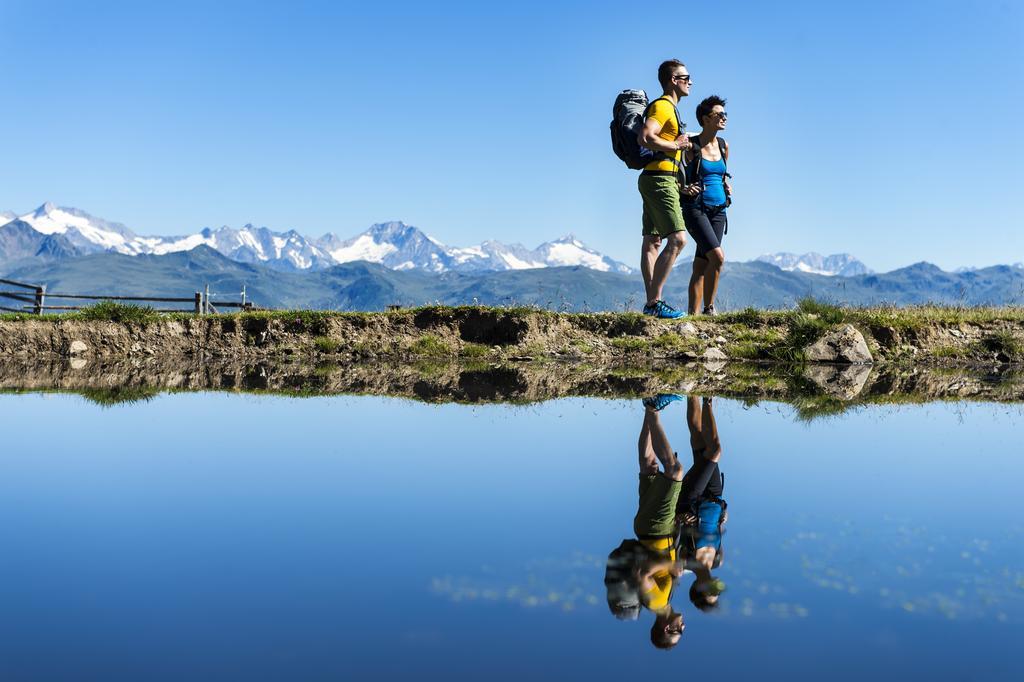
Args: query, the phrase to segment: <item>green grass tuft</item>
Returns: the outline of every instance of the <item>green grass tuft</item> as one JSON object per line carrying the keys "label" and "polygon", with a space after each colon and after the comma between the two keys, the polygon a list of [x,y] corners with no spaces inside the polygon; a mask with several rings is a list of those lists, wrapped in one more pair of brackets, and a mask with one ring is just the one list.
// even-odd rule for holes
{"label": "green grass tuft", "polygon": [[988,334],[981,342],[982,346],[987,350],[994,353],[1000,353],[1013,360],[1023,359],[1024,355],[1024,344],[1018,339],[1008,330],[1000,330]]}
{"label": "green grass tuft", "polygon": [[126,304],[110,301],[102,301],[102,302],[89,306],[68,315],[69,318],[90,321],[108,321],[122,323],[135,323],[144,324],[158,320],[160,314],[148,307],[131,304]]}
{"label": "green grass tuft", "polygon": [[463,346],[460,352],[460,356],[466,358],[479,358],[488,356],[491,352],[490,347],[482,344],[466,342]]}
{"label": "green grass tuft", "polygon": [[829,325],[839,324],[846,321],[846,310],[835,305],[819,301],[809,297],[805,297],[798,302],[797,310],[800,312],[810,316],[814,316],[823,322]]}
{"label": "green grass tuft", "polygon": [[342,343],[339,341],[326,336],[319,336],[313,339],[313,347],[320,353],[331,354],[337,353],[342,347]]}
{"label": "green grass tuft", "polygon": [[410,345],[409,349],[414,355],[431,356],[441,356],[452,355],[452,351],[448,344],[434,335],[427,334],[420,337]]}
{"label": "green grass tuft", "polygon": [[648,340],[638,337],[629,337],[625,336],[611,339],[610,343],[613,347],[628,352],[643,352],[649,349],[651,344]]}

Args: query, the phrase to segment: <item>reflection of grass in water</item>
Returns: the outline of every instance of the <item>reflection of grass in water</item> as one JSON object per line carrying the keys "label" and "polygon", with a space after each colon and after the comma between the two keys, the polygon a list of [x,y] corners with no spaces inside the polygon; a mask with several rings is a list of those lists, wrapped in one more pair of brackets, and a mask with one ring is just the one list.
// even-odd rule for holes
{"label": "reflection of grass in water", "polygon": [[147,402],[159,395],[161,390],[148,387],[114,387],[111,388],[84,389],[78,392],[87,400],[104,407],[109,407],[117,405]]}

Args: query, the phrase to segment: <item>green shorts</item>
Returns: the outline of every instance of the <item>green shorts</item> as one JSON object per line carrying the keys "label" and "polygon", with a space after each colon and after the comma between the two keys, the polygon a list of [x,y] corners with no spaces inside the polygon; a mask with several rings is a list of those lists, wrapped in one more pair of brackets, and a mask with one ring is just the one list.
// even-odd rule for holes
{"label": "green shorts", "polygon": [[663,237],[685,230],[685,225],[681,209],[678,179],[676,175],[649,175],[641,174],[638,179],[638,186],[643,202],[642,222],[644,235],[658,235]]}
{"label": "green shorts", "polygon": [[634,520],[634,530],[638,538],[653,537],[667,537],[675,534],[676,505],[682,488],[682,482],[673,480],[661,473],[657,474],[640,474],[639,485],[639,501],[638,510]]}

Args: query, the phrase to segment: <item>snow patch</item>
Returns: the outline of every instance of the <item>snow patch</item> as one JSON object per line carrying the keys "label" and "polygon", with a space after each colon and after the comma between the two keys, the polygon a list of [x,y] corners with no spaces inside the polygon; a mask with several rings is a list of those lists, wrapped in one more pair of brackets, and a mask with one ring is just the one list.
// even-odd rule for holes
{"label": "snow patch", "polygon": [[361,235],[349,245],[327,252],[338,263],[360,260],[377,263],[381,263],[387,255],[397,250],[395,246],[389,243],[376,243],[370,235]]}
{"label": "snow patch", "polygon": [[547,260],[549,264],[569,266],[581,266],[601,271],[607,271],[611,268],[600,255],[581,249],[574,240],[567,243],[554,243],[549,246],[549,254]]}
{"label": "snow patch", "polygon": [[504,253],[499,256],[507,265],[510,269],[520,270],[529,269],[542,268],[547,266],[543,262],[539,263],[524,261],[509,253]]}

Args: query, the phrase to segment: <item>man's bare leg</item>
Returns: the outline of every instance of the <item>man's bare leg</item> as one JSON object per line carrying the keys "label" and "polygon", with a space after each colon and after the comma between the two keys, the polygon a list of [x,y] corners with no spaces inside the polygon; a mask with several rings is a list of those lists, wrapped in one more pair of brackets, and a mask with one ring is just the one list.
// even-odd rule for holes
{"label": "man's bare leg", "polygon": [[645,418],[643,423],[638,442],[639,468],[641,474],[649,475],[658,473],[658,460],[654,451],[651,438],[649,426]]}
{"label": "man's bare leg", "polygon": [[644,425],[648,430],[655,455],[662,465],[665,475],[673,480],[683,480],[683,468],[674,452],[660,423],[659,412],[649,407],[645,412]]}
{"label": "man's bare leg", "polygon": [[644,235],[643,238],[641,256],[641,272],[645,288],[645,295],[648,303],[651,302],[653,273],[661,244],[661,237],[658,235]]}
{"label": "man's bare leg", "polygon": [[648,305],[652,304],[663,297],[663,288],[678,256],[686,244],[685,232],[681,231],[670,234],[666,239],[666,243],[655,263],[652,280],[651,290],[648,294]]}

